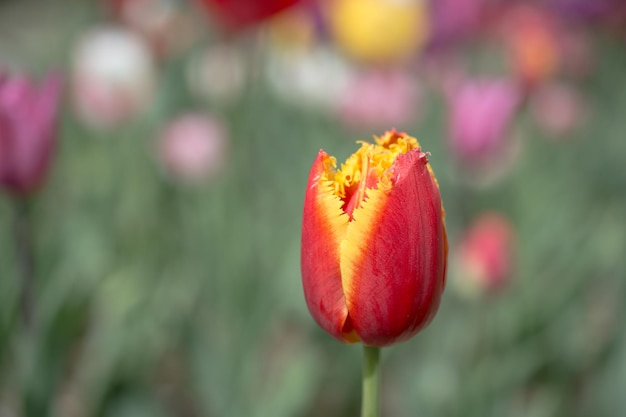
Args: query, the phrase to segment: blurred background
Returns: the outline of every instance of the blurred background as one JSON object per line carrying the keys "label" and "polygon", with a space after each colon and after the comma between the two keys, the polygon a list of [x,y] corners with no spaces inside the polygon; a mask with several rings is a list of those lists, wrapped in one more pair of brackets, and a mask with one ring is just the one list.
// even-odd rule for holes
{"label": "blurred background", "polygon": [[316,326],[306,308],[300,283],[299,250],[301,213],[308,170],[320,147],[342,160],[356,149],[355,140],[368,140],[393,127],[417,137],[430,156],[446,209],[450,248],[448,285],[434,323],[412,340],[383,350],[383,416],[568,416],[617,416],[626,413],[626,310],[626,139],[626,6],[622,0],[264,0],[1,0],[0,7],[0,417],[357,416],[360,410],[361,345],[341,345]]}

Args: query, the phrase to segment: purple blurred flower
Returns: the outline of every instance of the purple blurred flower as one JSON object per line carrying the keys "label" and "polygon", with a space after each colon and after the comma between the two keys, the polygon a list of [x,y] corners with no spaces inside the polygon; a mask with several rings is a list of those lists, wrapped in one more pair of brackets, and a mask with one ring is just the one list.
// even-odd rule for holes
{"label": "purple blurred flower", "polygon": [[437,47],[461,40],[465,39],[479,28],[479,24],[485,15],[485,0],[430,0],[431,26],[430,47]]}
{"label": "purple blurred flower", "polygon": [[47,172],[56,139],[57,114],[59,106],[61,90],[61,78],[56,75],[50,75],[38,86],[32,81],[23,76],[9,78],[0,74],[0,184],[14,195],[26,195],[34,191],[43,180]]}
{"label": "purple blurred flower", "polygon": [[517,109],[521,101],[521,91],[511,82],[506,80],[492,79],[468,80],[463,82],[450,95],[449,139],[452,151],[458,159],[465,163],[481,163],[499,153],[508,137],[508,130]]}
{"label": "purple blurred flower", "polygon": [[597,23],[611,23],[624,22],[626,19],[626,3],[622,0],[548,0],[548,2],[555,10],[559,15],[573,18],[584,22]]}

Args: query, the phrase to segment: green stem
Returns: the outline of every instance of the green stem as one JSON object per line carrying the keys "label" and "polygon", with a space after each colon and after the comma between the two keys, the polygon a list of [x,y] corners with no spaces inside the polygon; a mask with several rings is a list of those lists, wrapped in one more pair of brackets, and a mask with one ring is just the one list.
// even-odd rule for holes
{"label": "green stem", "polygon": [[29,201],[22,199],[16,199],[14,205],[15,211],[13,228],[17,265],[17,270],[20,288],[19,300],[22,324],[27,330],[33,325],[34,308],[34,264],[33,241],[30,207]]}
{"label": "green stem", "polygon": [[362,401],[362,417],[378,417],[380,408],[379,403],[379,384],[380,376],[379,378],[380,349],[379,347],[367,346],[364,345],[363,368]]}

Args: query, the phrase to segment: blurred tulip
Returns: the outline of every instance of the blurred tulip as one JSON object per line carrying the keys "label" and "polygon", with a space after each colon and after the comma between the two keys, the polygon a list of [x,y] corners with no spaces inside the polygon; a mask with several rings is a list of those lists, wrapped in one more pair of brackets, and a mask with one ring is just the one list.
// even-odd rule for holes
{"label": "blurred tulip", "polygon": [[23,76],[10,78],[0,74],[0,184],[12,194],[23,196],[34,192],[46,177],[56,141],[57,117],[60,102],[61,86],[60,76],[50,75],[38,86],[32,81]]}
{"label": "blurred tulip", "polygon": [[310,171],[304,206],[301,255],[302,280],[307,305],[315,321],[326,331],[338,340],[351,343],[360,341],[369,346],[384,346],[409,339],[426,326],[436,314],[445,283],[447,247],[443,208],[436,179],[428,163],[428,154],[422,152],[416,139],[393,130],[376,139],[376,144],[362,142],[360,149],[347,159],[339,171],[335,171],[336,160],[321,149]]}
{"label": "blurred tulip", "polygon": [[331,50],[319,47],[308,50],[281,50],[277,49],[271,50],[267,60],[266,75],[271,88],[278,97],[295,105],[309,107],[326,111],[333,112],[337,109],[338,104],[345,93],[349,80],[352,76],[352,70],[341,56]]}
{"label": "blurred tulip", "polygon": [[501,34],[509,53],[512,69],[527,86],[531,87],[552,77],[557,71],[561,65],[561,58],[557,22],[546,10],[530,5],[523,4],[510,8],[502,18],[501,25]]}
{"label": "blurred tulip", "polygon": [[184,6],[177,0],[105,0],[115,17],[122,23],[146,40],[158,57],[170,55],[188,48],[199,34],[199,26],[189,8]]}
{"label": "blurred tulip", "polygon": [[582,125],[586,115],[583,97],[572,87],[562,84],[553,83],[548,85],[543,86],[538,90],[533,93],[530,102],[530,108],[533,116],[540,127],[553,136],[559,137],[563,137]]}
{"label": "blurred tulip", "polygon": [[268,22],[268,33],[271,43],[279,48],[308,48],[313,46],[317,40],[319,29],[319,11],[312,7],[294,7],[274,18]]}
{"label": "blurred tulip", "polygon": [[559,15],[578,20],[584,23],[589,23],[605,25],[609,28],[623,29],[626,22],[626,3],[622,0],[596,0],[592,1],[586,0],[548,0],[548,2]]}
{"label": "blurred tulip", "polygon": [[175,179],[185,183],[194,183],[209,179],[218,173],[223,166],[227,148],[225,128],[219,121],[207,115],[189,113],[180,116],[169,123],[162,132],[158,150],[160,162],[168,173]]}
{"label": "blurred tulip", "polygon": [[243,55],[236,49],[225,45],[217,45],[204,50],[197,54],[190,60],[187,77],[190,91],[219,104],[228,104],[237,100],[243,92],[246,80],[246,66]]}
{"label": "blurred tulip", "polygon": [[455,287],[465,295],[478,295],[503,289],[509,281],[513,271],[514,245],[514,227],[507,218],[500,214],[492,212],[482,214],[473,221],[460,240],[456,254],[454,265]]}
{"label": "blurred tulip", "polygon": [[228,28],[233,29],[242,29],[262,22],[284,10],[297,4],[300,0],[264,0],[260,1],[256,0],[198,0],[200,4],[204,6],[209,13],[214,13],[218,20]]}
{"label": "blurred tulip", "polygon": [[430,46],[436,47],[448,44],[455,41],[465,40],[474,32],[480,29],[479,25],[485,13],[485,0],[429,0],[429,7],[432,28],[429,40]]}
{"label": "blurred tulip", "polygon": [[510,125],[521,101],[521,94],[514,84],[506,80],[494,79],[466,80],[452,92],[449,98],[450,102],[449,131],[450,146],[453,153],[461,162],[470,165],[480,164],[498,154],[505,145],[509,132]]}
{"label": "blurred tulip", "polygon": [[421,0],[333,0],[328,2],[328,17],[330,30],[336,42],[347,54],[359,60],[389,63],[395,61],[402,61],[419,52],[425,41],[428,33],[428,22],[425,2]]}
{"label": "blurred tulip", "polygon": [[125,123],[147,108],[152,101],[155,87],[155,69],[150,51],[146,44],[135,33],[116,27],[104,27],[93,30],[84,36],[75,50],[73,60],[73,98],[77,116],[89,126],[97,128],[109,128]]}
{"label": "blurred tulip", "polygon": [[391,71],[370,70],[357,75],[349,80],[345,93],[340,97],[339,114],[344,123],[355,128],[374,128],[391,125],[399,127],[414,122],[419,116],[419,104],[420,92],[414,78],[404,71],[399,70]]}

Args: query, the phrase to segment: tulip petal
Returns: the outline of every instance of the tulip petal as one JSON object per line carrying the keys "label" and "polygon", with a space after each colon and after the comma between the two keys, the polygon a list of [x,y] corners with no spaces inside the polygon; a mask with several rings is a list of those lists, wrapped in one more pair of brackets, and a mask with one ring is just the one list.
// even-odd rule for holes
{"label": "tulip petal", "polygon": [[408,339],[429,323],[437,310],[445,281],[445,233],[442,208],[438,187],[430,171],[426,154],[417,149],[398,157],[392,166],[391,187],[368,190],[366,201],[355,210],[344,240],[341,245],[340,259],[342,283],[350,317],[361,340],[367,345],[384,346]]}
{"label": "tulip petal", "polygon": [[342,210],[342,202],[334,193],[333,183],[328,178],[328,172],[333,168],[334,160],[323,151],[320,151],[310,172],[305,199],[303,221],[301,256],[302,280],[307,305],[315,321],[324,329],[340,341],[349,342],[358,342],[358,337],[354,331],[348,312],[342,287],[339,257],[339,248],[350,218]]}

